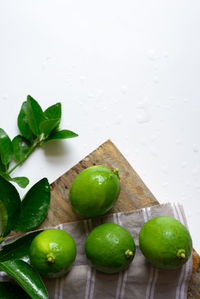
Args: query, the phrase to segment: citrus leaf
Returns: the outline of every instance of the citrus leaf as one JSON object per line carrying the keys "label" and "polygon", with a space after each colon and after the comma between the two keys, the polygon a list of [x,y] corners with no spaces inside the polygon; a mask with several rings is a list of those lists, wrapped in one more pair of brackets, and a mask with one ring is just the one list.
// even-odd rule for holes
{"label": "citrus leaf", "polygon": [[34,134],[37,136],[40,136],[41,133],[40,128],[40,124],[44,119],[44,114],[41,107],[40,106],[38,102],[29,95],[27,97],[27,118],[29,126]]}
{"label": "citrus leaf", "polygon": [[20,286],[13,282],[3,281],[4,282],[0,282],[0,291],[1,299],[14,299],[12,298],[19,299],[29,299],[31,298]]}
{"label": "citrus leaf", "polygon": [[29,124],[28,124],[27,107],[27,102],[23,102],[22,106],[21,107],[20,113],[19,113],[17,121],[19,130],[23,137],[24,137],[30,141],[33,141],[36,137],[31,130]]}
{"label": "citrus leaf", "polygon": [[71,138],[76,137],[79,135],[69,130],[61,130],[59,131],[58,131],[49,136],[47,139],[45,139],[44,143],[54,140],[63,139]]}
{"label": "citrus leaf", "polygon": [[12,181],[12,179],[9,174],[6,173],[2,171],[0,171],[0,176],[1,176],[8,181]]}
{"label": "citrus leaf", "polygon": [[22,202],[21,208],[21,212],[14,228],[15,231],[25,231],[34,228],[40,224],[44,219],[48,211],[48,209],[50,202],[50,188],[48,180],[45,178],[43,178],[34,185],[27,193],[24,198]]}
{"label": "citrus leaf", "polygon": [[32,241],[35,237],[38,234],[44,230],[38,230],[26,234],[11,242],[3,246],[1,250],[0,251],[0,262],[13,259],[22,259],[27,262],[29,262],[29,248]]}
{"label": "citrus leaf", "polygon": [[1,156],[0,159],[0,172],[5,172],[6,171],[6,167],[5,166],[2,162],[1,160]]}
{"label": "citrus leaf", "polygon": [[18,161],[22,161],[30,152],[32,148],[30,141],[29,141],[20,135],[16,135],[12,141],[13,148],[14,154],[15,159]]}
{"label": "citrus leaf", "polygon": [[40,126],[40,130],[43,134],[44,133],[45,136],[48,136],[53,130],[59,126],[60,120],[61,119],[47,119],[49,120],[45,120],[41,122]]}
{"label": "citrus leaf", "polygon": [[0,268],[12,277],[31,297],[32,298],[42,299],[46,299],[48,298],[48,294],[45,286],[42,280],[39,275],[34,268],[27,263],[22,260],[9,260],[4,262],[0,262]]}
{"label": "citrus leaf", "polygon": [[12,143],[10,139],[6,133],[1,127],[0,129],[0,150],[1,160],[4,165],[6,165],[11,161],[13,154],[13,152]]}
{"label": "citrus leaf", "polygon": [[47,108],[44,112],[45,118],[48,119],[61,119],[61,103],[57,103]]}
{"label": "citrus leaf", "polygon": [[12,181],[16,183],[22,188],[26,188],[26,187],[29,183],[29,179],[26,177],[14,177],[16,178],[12,178]]}
{"label": "citrus leaf", "polygon": [[18,192],[15,187],[1,176],[0,177],[0,217],[2,225],[0,233],[0,236],[6,236],[14,226],[18,217],[20,212],[21,204],[20,198]]}

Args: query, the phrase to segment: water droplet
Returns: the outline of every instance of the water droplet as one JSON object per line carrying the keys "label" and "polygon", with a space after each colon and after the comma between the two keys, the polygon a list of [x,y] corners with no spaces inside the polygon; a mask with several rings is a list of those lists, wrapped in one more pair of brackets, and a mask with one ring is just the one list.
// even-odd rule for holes
{"label": "water droplet", "polygon": [[86,77],[82,75],[81,77],[80,75],[80,79],[81,83],[84,83],[86,81]]}
{"label": "water droplet", "polygon": [[197,185],[196,187],[197,191],[200,191],[200,185]]}
{"label": "water droplet", "polygon": [[178,145],[182,144],[182,143],[181,139],[177,138],[175,141],[176,144]]}
{"label": "water droplet", "polygon": [[151,155],[153,156],[157,156],[158,154],[158,153],[155,147],[151,147],[150,150]]}
{"label": "water droplet", "polygon": [[145,139],[142,139],[140,142],[140,143],[142,146],[146,146],[146,144],[147,144]]}
{"label": "water droplet", "polygon": [[162,185],[164,187],[166,187],[170,184],[167,182],[163,182]]}
{"label": "water droplet", "polygon": [[107,111],[107,106],[102,106],[101,111],[103,112]]}
{"label": "water droplet", "polygon": [[94,99],[95,97],[95,95],[91,93],[89,94],[88,95],[88,99]]}
{"label": "water droplet", "polygon": [[120,100],[119,98],[116,98],[111,101],[115,104],[118,104]]}
{"label": "water droplet", "polygon": [[199,151],[198,146],[195,144],[193,144],[193,151],[194,153],[198,153]]}
{"label": "water droplet", "polygon": [[125,95],[127,93],[128,89],[125,85],[121,87],[121,90],[120,90],[123,95]]}
{"label": "water droplet", "polygon": [[155,142],[156,140],[157,138],[158,140],[159,134],[160,133],[156,133],[150,136],[150,140],[151,142]]}
{"label": "water droplet", "polygon": [[155,71],[156,72],[157,72],[159,68],[157,64],[156,63],[153,67],[153,68]]}
{"label": "water droplet", "polygon": [[45,192],[48,192],[50,188],[48,188],[50,187],[46,185],[44,186],[45,188]]}
{"label": "water droplet", "polygon": [[118,115],[114,122],[114,124],[119,125],[121,124],[123,116],[122,118],[122,115]]}
{"label": "water droplet", "polygon": [[81,100],[77,103],[80,103],[78,104],[82,106],[83,104],[83,100]]}
{"label": "water droplet", "polygon": [[3,101],[7,101],[8,100],[8,96],[9,95],[5,94],[1,96],[1,98]]}
{"label": "water droplet", "polygon": [[165,105],[165,109],[170,110],[171,108],[171,106],[169,105]]}
{"label": "water droplet", "polygon": [[51,60],[51,56],[47,56],[46,58],[46,62],[47,61]]}
{"label": "water droplet", "polygon": [[148,54],[148,56],[149,60],[154,61],[156,59],[156,55],[154,50],[150,50]]}
{"label": "water droplet", "polygon": [[151,119],[149,111],[147,104],[148,103],[143,102],[139,102],[137,106],[136,107],[138,111],[138,113],[136,117],[136,121],[140,124],[146,123],[150,121]]}
{"label": "water droplet", "polygon": [[161,170],[163,173],[167,173],[168,171],[168,170],[167,166],[162,166]]}
{"label": "water droplet", "polygon": [[187,164],[186,160],[185,162],[184,160],[181,164],[181,168],[186,168]]}
{"label": "water droplet", "polygon": [[46,62],[43,62],[42,65],[42,70],[45,70],[46,68]]}
{"label": "water droplet", "polygon": [[164,58],[168,58],[169,56],[168,52],[164,52],[163,55]]}
{"label": "water droplet", "polygon": [[159,80],[157,76],[155,76],[153,80],[154,83],[157,84],[159,83]]}

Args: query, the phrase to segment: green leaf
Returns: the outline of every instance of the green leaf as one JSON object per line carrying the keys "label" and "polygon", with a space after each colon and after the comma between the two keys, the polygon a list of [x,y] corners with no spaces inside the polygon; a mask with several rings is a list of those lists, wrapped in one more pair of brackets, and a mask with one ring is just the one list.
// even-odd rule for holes
{"label": "green leaf", "polygon": [[20,112],[18,116],[17,123],[18,123],[18,127],[23,137],[24,137],[28,140],[32,142],[36,137],[31,130],[29,124],[28,124],[27,107],[27,102],[23,102]]}
{"label": "green leaf", "polygon": [[45,110],[44,113],[46,119],[61,119],[61,103],[56,103]]}
{"label": "green leaf", "polygon": [[33,239],[36,238],[34,237],[44,230],[38,230],[26,234],[21,237],[3,246],[1,250],[0,251],[0,262],[1,262],[13,259],[22,259],[27,262],[29,262],[29,248]]}
{"label": "green leaf", "polygon": [[22,188],[26,188],[26,187],[29,183],[29,179],[26,177],[16,177],[14,178],[10,177],[10,175],[6,173],[0,171],[0,176],[4,178],[4,179],[8,181],[12,181],[16,183]]}
{"label": "green leaf", "polygon": [[30,142],[31,141],[29,141],[20,135],[16,135],[12,141],[13,148],[14,154],[14,156],[17,161],[21,161],[31,152],[32,146]]}
{"label": "green leaf", "polygon": [[41,122],[40,126],[40,130],[43,134],[44,133],[45,136],[47,136],[55,129],[59,126],[60,120],[61,119],[48,119],[50,120],[45,120]]}
{"label": "green leaf", "polygon": [[42,280],[39,275],[34,268],[27,263],[22,260],[9,260],[4,262],[0,262],[0,268],[12,277],[31,297],[32,298],[42,299],[46,299],[48,298],[48,294],[45,286]]}
{"label": "green leaf", "polygon": [[4,282],[0,282],[0,293],[1,299],[29,299],[31,298],[20,286],[13,282],[3,281]]}
{"label": "green leaf", "polygon": [[71,138],[76,137],[79,135],[71,131],[67,130],[61,130],[59,131],[58,131],[49,136],[48,138],[44,140],[44,143],[54,140],[63,139]]}
{"label": "green leaf", "polygon": [[2,162],[1,157],[0,158],[0,172],[5,172],[6,171],[6,167],[5,166]]}
{"label": "green leaf", "polygon": [[44,219],[48,211],[48,209],[50,202],[50,188],[48,180],[45,178],[43,178],[34,185],[27,193],[22,201],[21,212],[14,228],[15,231],[25,231],[34,228],[40,224]]}
{"label": "green leaf", "polygon": [[4,172],[0,171],[0,176],[1,176],[8,181],[12,181],[12,179],[9,174],[8,174]]}
{"label": "green leaf", "polygon": [[12,182],[13,181],[18,184],[21,188],[26,188],[26,187],[29,183],[29,179],[26,177],[14,177],[16,178],[12,178]]}
{"label": "green leaf", "polygon": [[0,177],[0,228],[0,237],[6,236],[14,226],[20,213],[21,203],[20,198],[18,192],[15,187],[1,176]]}
{"label": "green leaf", "polygon": [[45,118],[44,119],[44,114],[41,107],[40,106],[38,102],[29,95],[27,97],[27,115],[28,123],[32,131],[36,136],[40,136],[41,133],[40,128],[40,124]]}
{"label": "green leaf", "polygon": [[0,129],[0,150],[1,160],[4,165],[6,165],[11,161],[13,154],[13,152],[12,143],[10,139],[6,133],[1,127]]}

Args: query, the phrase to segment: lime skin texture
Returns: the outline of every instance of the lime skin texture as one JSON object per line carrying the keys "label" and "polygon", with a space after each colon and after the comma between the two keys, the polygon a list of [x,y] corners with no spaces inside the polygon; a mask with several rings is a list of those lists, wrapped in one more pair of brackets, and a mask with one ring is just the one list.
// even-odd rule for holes
{"label": "lime skin texture", "polygon": [[66,232],[62,230],[56,229],[49,229],[42,232],[35,237],[32,242],[29,251],[30,261],[32,265],[41,275],[46,277],[53,278],[59,277],[63,275],[69,271],[76,257],[76,245],[73,238]]}
{"label": "lime skin texture", "polygon": [[136,249],[135,243],[133,238],[131,234],[123,227],[117,224],[113,223],[105,223],[96,227],[91,231],[86,240],[85,245],[85,252],[88,259],[91,263],[96,269],[105,273],[116,273],[122,271],[127,268],[132,261],[134,257]]}
{"label": "lime skin texture", "polygon": [[69,199],[74,213],[87,217],[93,217],[101,215],[105,213],[112,208],[116,201],[119,195],[120,191],[120,182],[118,176],[118,169],[112,171],[107,167],[103,166],[99,165],[97,166],[93,166],[86,169],[79,173],[73,182],[69,194]]}
{"label": "lime skin texture", "polygon": [[180,267],[185,263],[186,263],[190,256],[192,251],[192,240],[189,232],[186,227],[174,218],[166,216],[158,216],[160,217],[155,217],[146,222],[141,229],[139,236],[139,245],[142,252],[148,261],[158,268],[165,269],[176,269]]}

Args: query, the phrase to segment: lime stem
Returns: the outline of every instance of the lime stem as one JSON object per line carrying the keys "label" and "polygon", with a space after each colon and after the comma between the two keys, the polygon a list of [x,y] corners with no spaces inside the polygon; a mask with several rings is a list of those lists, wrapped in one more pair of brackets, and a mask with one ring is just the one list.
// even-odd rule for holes
{"label": "lime stem", "polygon": [[133,256],[133,251],[132,251],[129,249],[128,248],[125,252],[126,259],[127,258],[129,258]]}
{"label": "lime stem", "polygon": [[14,165],[14,167],[10,169],[7,173],[8,174],[12,173],[17,167],[24,163],[24,162],[30,155],[35,149],[41,145],[42,141],[39,141],[33,145],[30,149],[30,151],[26,154],[28,155],[25,155],[23,159]]}
{"label": "lime stem", "polygon": [[0,245],[5,239],[5,237],[0,237]]}
{"label": "lime stem", "polygon": [[47,253],[46,259],[47,257],[47,262],[51,264],[52,262],[53,264],[56,258],[54,254],[53,253],[49,253],[48,255]]}
{"label": "lime stem", "polygon": [[181,259],[185,259],[186,258],[185,251],[184,249],[179,249],[177,253],[177,257]]}
{"label": "lime stem", "polygon": [[113,171],[114,174],[118,176],[119,170],[119,168],[115,168]]}

